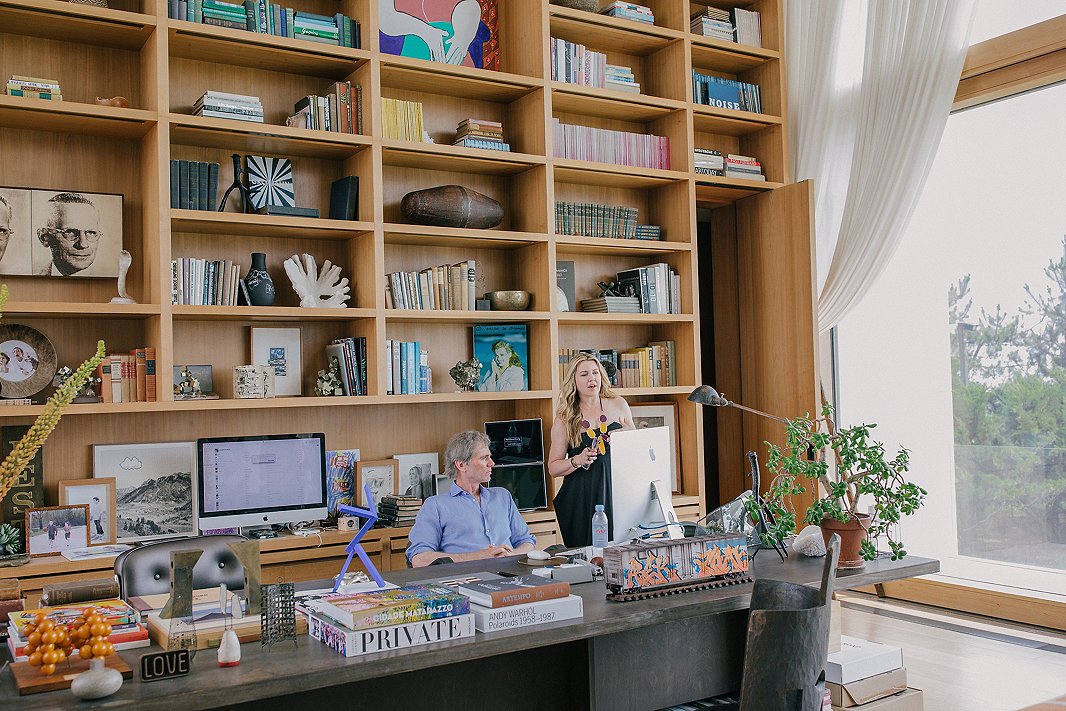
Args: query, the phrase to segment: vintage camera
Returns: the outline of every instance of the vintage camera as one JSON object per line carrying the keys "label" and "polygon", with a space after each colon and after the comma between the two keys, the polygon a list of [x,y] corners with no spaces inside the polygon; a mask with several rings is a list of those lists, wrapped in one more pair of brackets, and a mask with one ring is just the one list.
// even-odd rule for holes
{"label": "vintage camera", "polygon": [[349,530],[352,531],[357,531],[360,527],[360,522],[359,518],[351,516],[342,516],[338,518],[338,530],[343,531]]}

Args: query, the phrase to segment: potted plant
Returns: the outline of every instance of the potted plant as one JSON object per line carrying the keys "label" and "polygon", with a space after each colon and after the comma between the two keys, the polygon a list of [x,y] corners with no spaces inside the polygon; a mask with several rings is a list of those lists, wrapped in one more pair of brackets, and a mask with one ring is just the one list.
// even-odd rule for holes
{"label": "potted plant", "polygon": [[[910,462],[909,451],[903,447],[889,460],[883,443],[871,439],[871,432],[877,425],[863,424],[840,429],[833,422],[833,407],[825,402],[820,418],[812,419],[808,416],[786,421],[787,442],[784,446],[769,444],[768,465],[775,476],[766,495],[767,508],[776,518],[776,526],[769,526],[769,534],[779,540],[795,531],[796,516],[784,506],[785,497],[806,492],[808,484],[821,494],[806,510],[805,523],[819,525],[827,542],[833,532],[841,535],[842,542],[839,567],[862,567],[865,560],[874,560],[877,554],[873,541],[882,535],[887,538],[892,560],[902,559],[907,553],[895,527],[903,516],[912,514],[920,508],[928,491],[905,478]],[[863,496],[872,498],[874,516],[860,512],[859,507]]]}

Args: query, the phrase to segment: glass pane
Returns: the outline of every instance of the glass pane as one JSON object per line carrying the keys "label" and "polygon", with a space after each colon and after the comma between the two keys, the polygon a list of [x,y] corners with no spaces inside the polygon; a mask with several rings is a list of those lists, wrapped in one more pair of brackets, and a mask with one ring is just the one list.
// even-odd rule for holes
{"label": "glass pane", "polygon": [[1015,0],[978,0],[970,40],[972,45],[991,38],[1014,31],[1063,14],[1065,8],[1062,0],[1028,0],[1022,3]]}

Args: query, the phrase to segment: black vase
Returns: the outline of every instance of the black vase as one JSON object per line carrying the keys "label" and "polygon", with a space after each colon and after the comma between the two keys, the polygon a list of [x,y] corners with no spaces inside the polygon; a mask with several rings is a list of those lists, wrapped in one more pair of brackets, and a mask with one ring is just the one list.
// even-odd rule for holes
{"label": "black vase", "polygon": [[251,266],[247,275],[244,280],[247,288],[249,301],[251,306],[273,306],[275,299],[275,287],[269,274],[266,270],[265,253],[251,253]]}

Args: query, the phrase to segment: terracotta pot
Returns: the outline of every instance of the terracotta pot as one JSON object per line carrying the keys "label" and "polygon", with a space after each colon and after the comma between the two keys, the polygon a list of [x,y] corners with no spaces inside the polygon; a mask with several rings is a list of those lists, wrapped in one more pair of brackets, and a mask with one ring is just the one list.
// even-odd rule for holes
{"label": "terracotta pot", "polygon": [[867,514],[857,514],[857,518],[844,522],[831,517],[823,518],[819,525],[822,530],[823,538],[827,547],[830,538],[833,533],[839,534],[841,539],[841,548],[838,569],[863,568],[866,563],[861,554],[861,544],[867,534],[871,517]]}

